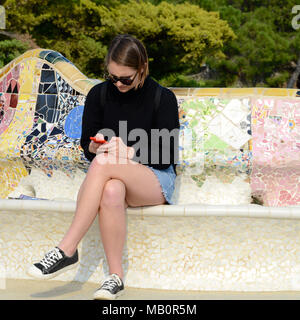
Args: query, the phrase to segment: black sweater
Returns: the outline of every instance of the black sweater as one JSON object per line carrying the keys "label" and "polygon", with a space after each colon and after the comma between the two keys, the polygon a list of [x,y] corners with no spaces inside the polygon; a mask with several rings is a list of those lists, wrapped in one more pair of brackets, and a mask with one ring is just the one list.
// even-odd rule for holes
{"label": "black sweater", "polygon": [[[124,93],[120,92],[112,82],[108,80],[105,100],[106,104],[101,106],[101,89],[103,83],[95,85],[89,92],[86,98],[82,122],[82,134],[80,143],[84,151],[86,157],[90,162],[96,155],[89,152],[90,137],[95,136],[98,131],[105,128],[113,130],[115,136],[120,136],[125,144],[135,149],[135,155],[132,160],[145,164],[157,169],[166,169],[172,164],[175,168],[178,161],[178,145],[179,127],[178,106],[175,94],[167,88],[162,87],[159,109],[154,110],[154,98],[158,84],[149,75],[145,80],[143,87],[136,90],[132,89]],[[167,129],[169,134],[174,128],[172,139],[151,139],[151,129]],[[147,143],[142,144],[137,142],[146,140],[139,138],[140,134],[136,134],[135,139],[128,135],[132,129],[138,128],[144,129],[147,133]],[[119,121],[126,121],[127,131],[124,136],[119,130]],[[142,157],[142,153],[148,150],[148,157]],[[105,135],[108,141],[112,136]],[[163,157],[163,153],[168,155],[167,158]],[[151,154],[156,158],[151,160]]]}

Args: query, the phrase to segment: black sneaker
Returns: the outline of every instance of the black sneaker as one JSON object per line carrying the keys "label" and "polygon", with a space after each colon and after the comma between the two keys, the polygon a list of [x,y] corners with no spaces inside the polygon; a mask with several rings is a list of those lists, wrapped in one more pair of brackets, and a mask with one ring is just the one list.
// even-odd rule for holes
{"label": "black sneaker", "polygon": [[63,251],[60,248],[56,247],[44,255],[44,258],[39,262],[32,265],[30,267],[26,272],[33,277],[40,279],[49,279],[54,277],[68,270],[75,268],[78,264],[78,251],[76,250],[72,257],[67,257]]}
{"label": "black sneaker", "polygon": [[117,274],[112,274],[108,276],[107,276],[102,283],[100,288],[94,293],[94,299],[99,300],[111,300],[115,299],[124,293],[124,285],[122,281]]}

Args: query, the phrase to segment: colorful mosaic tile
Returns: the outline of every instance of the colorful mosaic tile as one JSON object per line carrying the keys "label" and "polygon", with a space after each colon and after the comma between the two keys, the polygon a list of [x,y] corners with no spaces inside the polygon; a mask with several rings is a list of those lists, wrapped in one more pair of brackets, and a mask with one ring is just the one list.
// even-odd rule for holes
{"label": "colorful mosaic tile", "polygon": [[[79,143],[81,131],[81,120],[86,91],[81,93],[73,88],[69,83],[68,78],[79,73],[75,66],[60,54],[50,50],[32,50],[31,54],[25,53],[22,59],[17,59],[0,71],[0,133],[1,137],[0,150],[0,159],[8,159],[9,164],[1,165],[1,176],[6,178],[1,181],[1,198],[5,198],[18,183],[22,176],[29,174],[32,168],[41,168],[50,178],[55,170],[59,169],[71,176],[77,167],[86,170],[88,163],[84,156]],[[61,76],[54,66],[60,62],[60,69],[68,68],[69,73]],[[87,80],[90,88],[98,81],[89,80],[84,76],[79,79],[73,76],[73,80]],[[16,163],[10,159],[19,159]]]}
{"label": "colorful mosaic tile", "polygon": [[[258,88],[195,88],[171,88],[177,96],[179,107],[180,129],[180,162],[177,168],[178,177],[185,177],[190,184],[185,185],[183,180],[181,188],[189,190],[192,181],[195,193],[205,202],[205,198],[201,197],[204,189],[219,185],[218,196],[222,197],[222,190],[232,190],[243,189],[240,196],[248,199],[248,186],[255,202],[271,206],[300,205],[300,165],[300,105],[297,90]],[[98,81],[87,78],[69,61],[59,53],[51,50],[36,49],[27,52],[0,70],[0,176],[1,198],[5,198],[17,187],[20,180],[35,170],[42,170],[49,178],[62,171],[72,179],[77,169],[86,172],[89,163],[85,158],[79,144],[81,133],[81,123],[86,94]],[[223,199],[224,203],[229,204],[231,199]],[[234,183],[236,188],[229,189]],[[271,95],[279,97],[267,97]]]}
{"label": "colorful mosaic tile", "polygon": [[253,169],[251,177],[251,186],[253,191],[253,195],[261,199],[264,205],[273,206],[295,205],[300,204],[300,110],[300,102],[295,99],[253,99],[252,104],[253,140]]}
{"label": "colorful mosaic tile", "polygon": [[249,142],[251,138],[251,112],[249,99],[234,99],[202,98],[188,98],[180,103],[180,123],[181,127],[180,136],[180,163],[177,169],[177,174],[190,175],[200,189],[208,176],[212,176],[224,183],[232,183],[236,176],[240,174],[249,174],[251,167],[251,152],[249,149]]}
{"label": "colorful mosaic tile", "polygon": [[28,174],[27,170],[25,168],[21,159],[2,159],[0,158],[0,193],[0,198],[4,198],[17,187],[21,179],[22,178],[27,176]]}

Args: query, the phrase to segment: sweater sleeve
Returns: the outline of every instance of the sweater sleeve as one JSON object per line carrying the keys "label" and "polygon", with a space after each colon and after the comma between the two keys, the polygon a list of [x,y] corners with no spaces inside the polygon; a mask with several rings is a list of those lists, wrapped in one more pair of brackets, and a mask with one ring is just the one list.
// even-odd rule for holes
{"label": "sweater sleeve", "polygon": [[[148,153],[151,160],[150,164],[153,168],[160,169],[167,169],[171,164],[176,165],[179,159],[179,151],[178,147],[179,141],[179,130],[180,126],[179,124],[178,105],[176,97],[174,93],[170,90],[164,87],[161,96],[160,105],[154,114],[154,118],[155,128],[159,130],[157,131],[159,138],[154,134],[155,139],[151,138],[151,142]],[[158,164],[157,159],[159,159]],[[156,161],[153,161],[154,158]]]}
{"label": "sweater sleeve", "polygon": [[85,157],[91,162],[96,155],[89,151],[90,137],[95,136],[98,131],[102,128],[102,109],[100,105],[100,92],[101,84],[94,86],[88,93],[86,99],[83,113],[82,122],[82,131],[81,135],[80,144],[83,149]]}

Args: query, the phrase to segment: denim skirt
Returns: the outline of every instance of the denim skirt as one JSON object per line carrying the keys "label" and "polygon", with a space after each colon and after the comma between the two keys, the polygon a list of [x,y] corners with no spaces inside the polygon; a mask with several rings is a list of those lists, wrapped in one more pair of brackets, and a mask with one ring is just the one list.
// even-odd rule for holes
{"label": "denim skirt", "polygon": [[168,204],[174,204],[171,200],[174,191],[176,174],[174,170],[173,165],[171,165],[166,169],[156,169],[146,165],[146,166],[152,170],[158,179],[162,189],[162,192]]}

